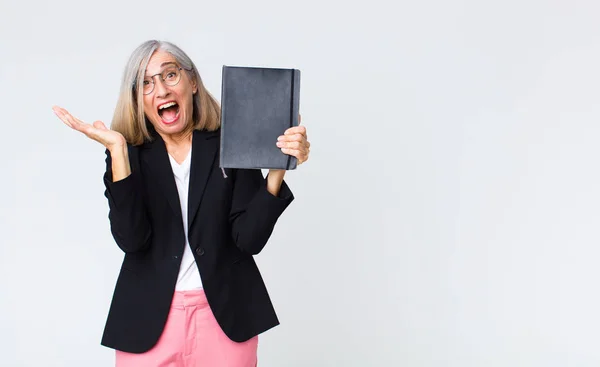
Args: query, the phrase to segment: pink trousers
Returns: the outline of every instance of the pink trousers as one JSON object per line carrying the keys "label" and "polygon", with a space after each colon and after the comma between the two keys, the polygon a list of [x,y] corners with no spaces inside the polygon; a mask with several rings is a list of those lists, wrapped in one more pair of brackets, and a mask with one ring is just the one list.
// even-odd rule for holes
{"label": "pink trousers", "polygon": [[194,290],[192,291],[179,291],[175,292],[171,308],[165,328],[156,346],[143,354],[133,354],[120,351],[116,351],[116,367],[257,367],[257,356],[258,336],[242,343],[231,341],[223,332],[214,317],[202,290]]}

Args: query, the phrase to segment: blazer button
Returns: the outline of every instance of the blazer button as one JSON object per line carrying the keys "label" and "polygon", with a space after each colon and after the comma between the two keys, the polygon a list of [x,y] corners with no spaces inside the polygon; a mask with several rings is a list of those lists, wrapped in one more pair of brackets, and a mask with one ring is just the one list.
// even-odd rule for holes
{"label": "blazer button", "polygon": [[199,256],[203,256],[205,252],[203,248],[202,247],[198,247],[196,250],[196,252]]}

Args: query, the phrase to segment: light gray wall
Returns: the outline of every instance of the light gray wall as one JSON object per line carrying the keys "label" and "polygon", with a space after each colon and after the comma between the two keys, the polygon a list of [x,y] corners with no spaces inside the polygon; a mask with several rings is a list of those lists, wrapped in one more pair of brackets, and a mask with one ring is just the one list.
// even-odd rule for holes
{"label": "light gray wall", "polygon": [[57,103],[88,122],[100,119],[109,123],[117,95],[121,71],[130,52],[145,39],[157,38],[175,41],[195,59],[209,89],[220,99],[221,64],[297,67],[302,70],[301,114],[312,144],[311,160],[286,176],[297,198],[283,216],[266,250],[257,258],[283,325],[260,336],[260,366],[408,366],[412,367],[599,366],[600,360],[599,232],[600,42],[599,4],[594,1],[547,1],[535,0],[471,1],[267,2],[139,2],[135,8],[127,2],[2,2],[0,6],[0,92],[3,142],[0,146],[0,356],[2,366],[111,366],[114,352],[98,345],[122,256],[110,234],[101,178],[104,170],[104,148],[64,126],[50,110]]}

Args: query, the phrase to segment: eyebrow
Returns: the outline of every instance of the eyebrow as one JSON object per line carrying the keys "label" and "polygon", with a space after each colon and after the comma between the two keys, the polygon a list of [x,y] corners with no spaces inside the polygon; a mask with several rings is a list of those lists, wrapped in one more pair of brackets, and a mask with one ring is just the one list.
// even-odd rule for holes
{"label": "eyebrow", "polygon": [[[160,68],[162,68],[166,66],[171,65],[177,66],[177,63],[172,61],[167,61],[169,62],[163,62],[160,66]],[[144,76],[147,77],[151,76],[150,75],[146,73]]]}

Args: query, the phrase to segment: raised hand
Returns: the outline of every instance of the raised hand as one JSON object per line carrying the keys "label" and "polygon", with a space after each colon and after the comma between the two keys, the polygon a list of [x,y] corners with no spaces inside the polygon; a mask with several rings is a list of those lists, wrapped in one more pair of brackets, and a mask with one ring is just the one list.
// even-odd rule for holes
{"label": "raised hand", "polygon": [[[296,126],[285,130],[283,135],[279,136],[276,145],[280,148],[283,153],[297,157],[297,164],[299,165],[307,161],[310,153],[310,144],[307,139],[306,127],[302,126]],[[278,195],[286,170],[284,169],[270,169],[267,178],[267,190],[272,194],[276,196]],[[301,121],[301,117],[299,114],[299,124]]]}
{"label": "raised hand", "polygon": [[104,123],[100,121],[96,121],[92,124],[85,123],[72,115],[65,109],[54,105],[52,108],[55,114],[68,126],[73,129],[81,132],[89,138],[99,142],[109,150],[117,149],[126,146],[126,141],[123,135],[106,127]]}
{"label": "raised hand", "polygon": [[[288,129],[283,133],[285,134],[278,137],[277,146],[286,154],[291,155],[297,158],[297,164],[300,165],[308,160],[310,151],[310,143],[307,139],[306,127],[302,126],[296,126]],[[301,116],[299,116],[299,124],[301,120]]]}

